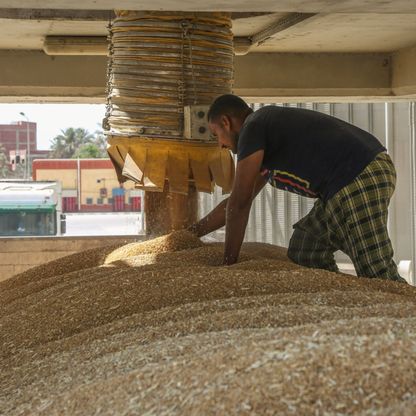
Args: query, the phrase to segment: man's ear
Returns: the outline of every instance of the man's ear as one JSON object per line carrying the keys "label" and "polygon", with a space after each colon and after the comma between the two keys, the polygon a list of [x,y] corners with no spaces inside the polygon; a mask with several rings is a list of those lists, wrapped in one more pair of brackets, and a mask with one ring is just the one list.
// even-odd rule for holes
{"label": "man's ear", "polygon": [[244,122],[244,118],[235,116],[231,116],[233,117],[229,117],[230,129],[231,129],[238,132],[239,130],[240,132],[241,126],[242,126]]}
{"label": "man's ear", "polygon": [[229,116],[225,115],[221,115],[220,120],[221,124],[224,129],[230,130],[231,126],[231,120]]}

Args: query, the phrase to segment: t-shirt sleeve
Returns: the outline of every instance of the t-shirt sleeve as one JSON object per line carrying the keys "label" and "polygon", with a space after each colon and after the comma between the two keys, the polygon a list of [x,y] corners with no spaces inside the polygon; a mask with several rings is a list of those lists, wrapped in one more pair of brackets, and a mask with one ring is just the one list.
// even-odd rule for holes
{"label": "t-shirt sleeve", "polygon": [[259,150],[265,150],[266,146],[266,139],[265,128],[264,124],[254,120],[249,122],[241,128],[237,146],[237,160],[240,161],[254,153]]}

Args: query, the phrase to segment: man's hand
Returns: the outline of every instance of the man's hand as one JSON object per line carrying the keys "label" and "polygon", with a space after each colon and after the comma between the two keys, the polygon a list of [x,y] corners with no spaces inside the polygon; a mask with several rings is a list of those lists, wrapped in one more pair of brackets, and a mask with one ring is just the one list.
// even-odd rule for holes
{"label": "man's hand", "polygon": [[252,201],[257,194],[265,186],[266,180],[259,174],[261,167],[264,154],[264,150],[260,150],[240,161],[237,164],[236,174],[231,195],[229,198],[226,211],[226,233],[224,259],[223,264],[228,265],[234,264],[237,261],[244,236]]}
{"label": "man's hand", "polygon": [[205,217],[198,222],[188,227],[187,230],[195,234],[199,237],[201,237],[224,226],[225,224],[226,209],[228,198],[219,204]]}

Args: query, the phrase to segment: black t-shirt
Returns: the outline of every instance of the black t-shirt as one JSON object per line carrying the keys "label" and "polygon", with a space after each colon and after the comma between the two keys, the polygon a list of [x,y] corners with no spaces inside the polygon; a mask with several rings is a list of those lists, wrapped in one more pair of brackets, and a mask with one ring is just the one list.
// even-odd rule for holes
{"label": "black t-shirt", "polygon": [[272,186],[308,197],[319,198],[326,201],[342,188],[354,180],[375,157],[379,153],[386,150],[378,140],[371,134],[355,126],[334,117],[318,112],[306,109],[274,106],[266,106],[247,116],[239,135],[237,155],[239,161],[259,150],[264,149],[264,156],[262,166],[262,172]]}

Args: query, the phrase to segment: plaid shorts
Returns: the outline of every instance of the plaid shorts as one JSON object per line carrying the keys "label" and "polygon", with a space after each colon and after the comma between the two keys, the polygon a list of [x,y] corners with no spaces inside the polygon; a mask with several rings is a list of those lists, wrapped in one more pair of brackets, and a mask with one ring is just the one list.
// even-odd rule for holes
{"label": "plaid shorts", "polygon": [[334,256],[334,251],[341,250],[351,258],[358,276],[383,278],[394,280],[405,281],[398,273],[397,266],[393,259],[393,250],[387,229],[388,206],[395,188],[396,174],[391,158],[383,151],[356,177],[354,181],[340,190],[330,199],[326,203],[318,199],[309,214],[303,218],[293,226],[294,230],[288,249],[288,257],[298,264],[309,267],[326,269],[332,271],[338,271]]}

